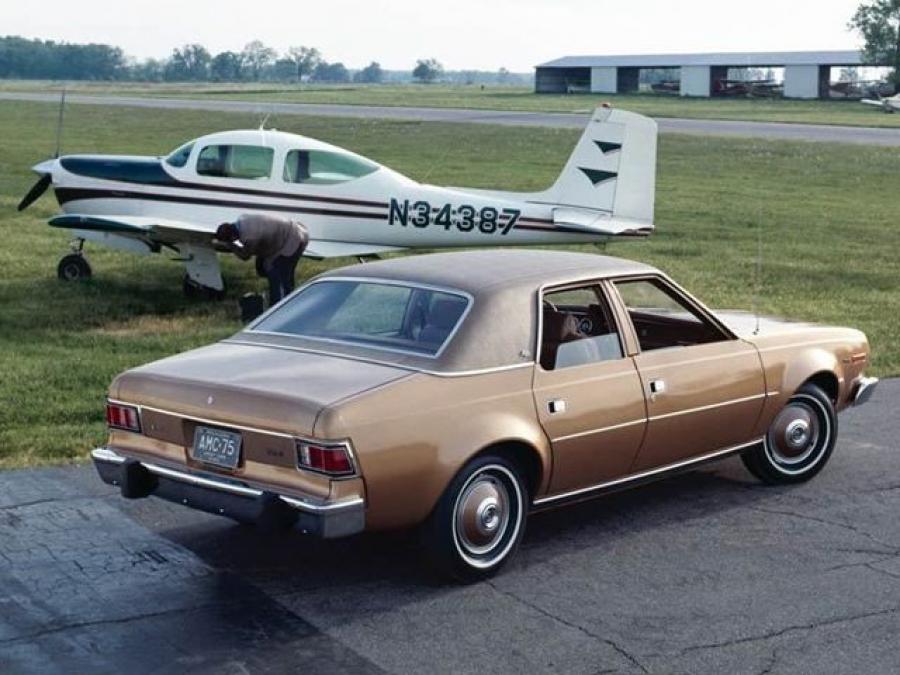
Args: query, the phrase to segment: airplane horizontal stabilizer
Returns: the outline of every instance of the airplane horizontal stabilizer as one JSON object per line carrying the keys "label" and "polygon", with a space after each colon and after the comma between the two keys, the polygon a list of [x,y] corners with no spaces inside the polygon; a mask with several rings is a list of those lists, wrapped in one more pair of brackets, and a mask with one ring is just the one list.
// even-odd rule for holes
{"label": "airplane horizontal stabilizer", "polygon": [[611,236],[645,236],[652,232],[653,226],[646,223],[621,219],[612,219],[608,214],[570,208],[558,208],[553,210],[553,217],[555,225],[571,229],[582,230],[586,233],[595,234],[607,234]]}

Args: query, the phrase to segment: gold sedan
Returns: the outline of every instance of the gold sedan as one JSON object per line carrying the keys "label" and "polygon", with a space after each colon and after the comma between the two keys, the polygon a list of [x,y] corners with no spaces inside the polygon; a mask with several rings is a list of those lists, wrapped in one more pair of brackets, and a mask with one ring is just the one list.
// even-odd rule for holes
{"label": "gold sedan", "polygon": [[870,357],[867,340],[861,331],[712,312],[657,269],[628,260],[578,253],[501,250],[423,255],[348,267],[318,276],[230,339],[124,372],[110,385],[107,409],[109,440],[92,454],[101,477],[132,498],[152,495],[239,520],[286,525],[323,537],[344,537],[361,531],[421,527],[427,553],[441,570],[465,580],[491,575],[511,557],[523,535],[528,513],[594,497],[738,453],[752,474],[771,484],[807,481],[824,467],[836,443],[836,411],[869,398],[878,380],[862,376]]}

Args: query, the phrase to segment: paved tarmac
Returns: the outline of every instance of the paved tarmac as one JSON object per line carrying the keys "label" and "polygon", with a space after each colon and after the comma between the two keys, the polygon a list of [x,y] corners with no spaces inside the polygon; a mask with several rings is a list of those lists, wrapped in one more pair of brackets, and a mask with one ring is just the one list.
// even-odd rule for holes
{"label": "paved tarmac", "polygon": [[[588,114],[432,108],[323,104],[284,103],[226,100],[159,98],[131,96],[107,96],[66,94],[69,103],[167,109],[185,109],[252,113],[254,126],[267,114],[299,114],[359,118],[375,118],[442,122],[475,123],[522,126],[541,126],[583,129]],[[900,129],[820,125],[663,118],[658,120],[660,132],[715,136],[729,136],[806,141],[822,141],[900,147]],[[27,92],[0,92],[0,100],[59,102],[59,95],[55,93]]]}
{"label": "paved tarmac", "polygon": [[520,554],[498,578],[471,586],[443,585],[422,568],[412,539],[401,535],[366,536],[325,543],[289,533],[267,533],[153,499],[125,501],[87,466],[0,473],[0,673],[302,672],[376,673],[887,673],[900,671],[900,454],[898,450],[900,380],[884,381],[869,404],[841,415],[840,441],[829,466],[809,485],[767,488],[754,481],[736,459],[635,490],[531,518]]}

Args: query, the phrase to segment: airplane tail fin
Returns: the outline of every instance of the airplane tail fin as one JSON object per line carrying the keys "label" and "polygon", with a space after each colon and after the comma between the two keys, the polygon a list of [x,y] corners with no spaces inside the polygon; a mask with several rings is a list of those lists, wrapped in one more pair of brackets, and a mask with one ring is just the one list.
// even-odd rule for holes
{"label": "airplane tail fin", "polygon": [[653,120],[638,114],[601,106],[593,112],[591,119],[559,177],[551,188],[538,196],[541,201],[559,205],[555,219],[560,222],[583,221],[582,227],[593,229],[601,224],[587,225],[586,221],[596,216],[599,222],[610,218],[628,223],[621,230],[649,231],[653,227],[657,144],[657,125]]}

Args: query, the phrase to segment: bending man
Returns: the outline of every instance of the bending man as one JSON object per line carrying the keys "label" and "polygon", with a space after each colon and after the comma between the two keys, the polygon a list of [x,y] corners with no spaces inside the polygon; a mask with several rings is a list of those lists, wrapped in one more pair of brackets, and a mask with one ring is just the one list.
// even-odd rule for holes
{"label": "bending man", "polygon": [[294,289],[296,268],[299,260],[309,242],[308,232],[305,226],[298,221],[274,216],[255,214],[246,214],[241,216],[233,223],[223,223],[217,228],[216,239],[224,243],[224,248],[245,261],[256,255],[256,265],[259,275],[267,277],[269,284],[269,302],[271,307]]}

